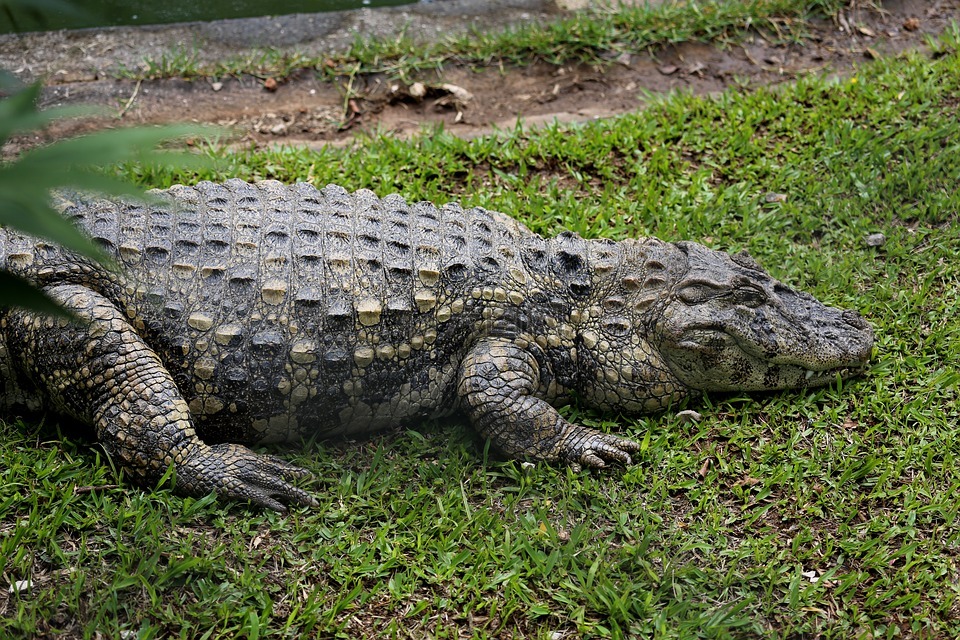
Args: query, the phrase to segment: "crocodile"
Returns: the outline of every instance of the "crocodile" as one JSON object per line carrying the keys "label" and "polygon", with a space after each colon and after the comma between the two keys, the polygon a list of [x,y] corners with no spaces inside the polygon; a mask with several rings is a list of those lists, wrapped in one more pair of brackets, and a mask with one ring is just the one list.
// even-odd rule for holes
{"label": "crocodile", "polygon": [[730,255],[687,241],[585,239],[569,231],[545,239],[503,213],[451,204],[440,206],[338,187],[232,180],[155,190],[148,199],[110,198],[72,192],[53,194],[57,207],[106,251],[118,268],[105,268],[51,243],[0,228],[0,266],[32,282],[71,313],[70,317],[47,316],[19,308],[0,308],[0,407],[7,416],[19,410],[55,411],[93,426],[97,439],[126,476],[143,486],[158,482],[172,466],[178,493],[241,500],[272,509],[318,504],[298,483],[310,473],[275,456],[257,454],[244,445],[354,436],[460,412],[504,456],[593,467],[630,463],[640,446],[633,440],[570,422],[556,410],[576,397],[589,408],[623,414],[659,411],[702,391],[748,391],[811,387],[861,372],[871,356],[874,332],[857,312],[828,307],[770,277],[745,253]]}

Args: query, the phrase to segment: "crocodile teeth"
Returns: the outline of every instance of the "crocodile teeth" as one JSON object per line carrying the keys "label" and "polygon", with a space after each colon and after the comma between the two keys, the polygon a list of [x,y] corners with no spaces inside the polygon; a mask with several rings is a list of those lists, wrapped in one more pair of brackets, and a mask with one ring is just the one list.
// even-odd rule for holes
{"label": "crocodile teeth", "polygon": [[807,370],[805,374],[805,379],[808,380],[814,376],[815,372],[812,370]]}

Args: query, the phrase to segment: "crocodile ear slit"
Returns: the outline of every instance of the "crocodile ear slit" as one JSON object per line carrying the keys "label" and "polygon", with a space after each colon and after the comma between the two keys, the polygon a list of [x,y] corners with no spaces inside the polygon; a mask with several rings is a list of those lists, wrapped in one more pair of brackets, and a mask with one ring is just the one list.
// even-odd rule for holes
{"label": "crocodile ear slit", "polygon": [[739,252],[730,256],[733,262],[742,267],[756,271],[762,271],[762,269],[756,261],[745,249]]}

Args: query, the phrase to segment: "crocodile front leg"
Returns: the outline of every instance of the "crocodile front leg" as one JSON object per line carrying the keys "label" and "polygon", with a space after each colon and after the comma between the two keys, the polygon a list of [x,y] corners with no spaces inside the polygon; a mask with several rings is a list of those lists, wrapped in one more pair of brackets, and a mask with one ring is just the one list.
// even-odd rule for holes
{"label": "crocodile front leg", "polygon": [[608,460],[631,464],[630,453],[639,450],[639,443],[568,422],[546,401],[533,395],[539,385],[539,365],[531,354],[506,340],[484,340],[474,347],[462,363],[458,387],[460,405],[478,431],[504,453],[514,458],[525,457],[548,461],[563,461],[595,467],[605,467]]}
{"label": "crocodile front leg", "polygon": [[78,317],[78,321],[51,318],[20,310],[10,311],[6,331],[11,357],[23,373],[58,410],[95,426],[99,441],[129,476],[142,484],[155,484],[172,464],[176,470],[176,491],[198,497],[214,492],[223,497],[250,501],[258,505],[282,511],[284,502],[314,506],[318,503],[307,493],[287,481],[310,476],[309,472],[272,457],[259,455],[244,447],[231,444],[208,446],[196,436],[187,404],[161,361],[109,300],[85,287],[71,284],[50,286],[44,291]]}

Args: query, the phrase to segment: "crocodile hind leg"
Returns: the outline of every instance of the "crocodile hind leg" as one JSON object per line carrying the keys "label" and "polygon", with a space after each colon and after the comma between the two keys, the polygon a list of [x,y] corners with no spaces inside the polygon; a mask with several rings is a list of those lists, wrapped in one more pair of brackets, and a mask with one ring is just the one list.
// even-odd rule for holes
{"label": "crocodile hind leg", "polygon": [[467,414],[475,428],[502,452],[512,457],[526,457],[548,461],[563,461],[594,467],[604,467],[609,460],[631,464],[630,453],[639,451],[639,443],[568,422],[546,401],[533,395],[539,385],[539,365],[531,354],[507,340],[486,340],[475,346],[462,362],[458,387],[460,406]]}
{"label": "crocodile hind leg", "polygon": [[310,476],[309,472],[272,457],[259,455],[242,446],[230,444],[207,446],[196,436],[187,404],[161,361],[108,299],[84,286],[70,284],[49,286],[44,291],[76,316],[76,321],[48,317],[16,309],[9,313],[6,332],[11,355],[24,374],[57,409],[95,427],[99,441],[124,472],[142,484],[156,483],[172,464],[176,470],[176,491],[197,497],[213,492],[223,497],[248,501],[272,509],[284,511],[283,502],[314,506],[318,503],[307,493],[287,481]]}

